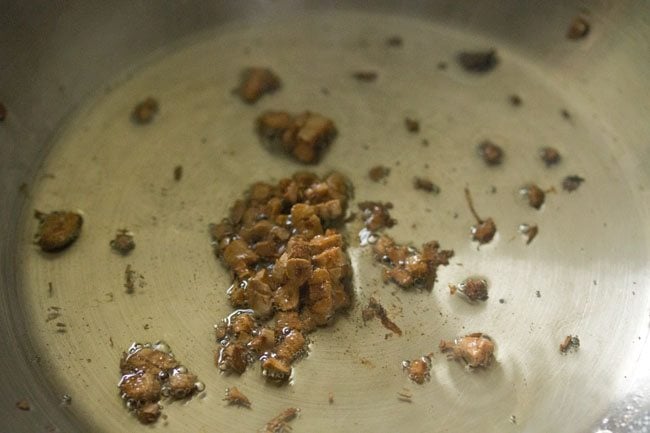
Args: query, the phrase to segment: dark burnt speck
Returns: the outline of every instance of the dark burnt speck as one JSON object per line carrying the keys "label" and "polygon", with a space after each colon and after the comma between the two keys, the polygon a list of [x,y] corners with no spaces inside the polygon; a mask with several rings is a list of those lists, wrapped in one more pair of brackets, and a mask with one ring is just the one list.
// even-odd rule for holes
{"label": "dark burnt speck", "polygon": [[558,164],[561,160],[561,156],[558,150],[552,147],[543,147],[539,153],[542,160],[546,165],[548,167]]}
{"label": "dark burnt speck", "polygon": [[563,181],[562,182],[562,186],[565,191],[572,192],[578,189],[580,186],[585,180],[585,179],[577,175],[572,175],[565,177]]}
{"label": "dark burnt speck", "polygon": [[357,80],[363,82],[375,82],[378,76],[377,72],[373,71],[357,71],[352,74],[353,77]]}
{"label": "dark burnt speck", "polygon": [[516,94],[514,94],[509,96],[509,101],[512,106],[518,107],[522,105],[522,100],[520,96]]}
{"label": "dark burnt speck", "polygon": [[398,35],[393,35],[386,40],[386,45],[390,47],[397,48],[401,47],[403,44],[403,39]]}
{"label": "dark burnt speck", "polygon": [[464,51],[458,54],[457,60],[465,71],[473,73],[487,73],[494,69],[497,65],[499,60],[494,49],[483,51]]}

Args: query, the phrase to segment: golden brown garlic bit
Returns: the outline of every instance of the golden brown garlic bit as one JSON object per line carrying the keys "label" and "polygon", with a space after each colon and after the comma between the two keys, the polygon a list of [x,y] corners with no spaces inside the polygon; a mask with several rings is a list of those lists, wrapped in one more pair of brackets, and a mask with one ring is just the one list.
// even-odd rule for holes
{"label": "golden brown garlic bit", "polygon": [[559,347],[560,351],[563,355],[570,351],[568,350],[572,350],[577,351],[580,346],[580,341],[578,337],[578,336],[567,335]]}
{"label": "golden brown garlic bit", "polygon": [[488,284],[486,280],[481,278],[468,278],[456,285],[450,286],[450,292],[452,295],[458,292],[462,294],[468,300],[473,302],[478,300],[485,301],[488,299]]}
{"label": "golden brown garlic bit", "polygon": [[279,414],[267,423],[264,428],[263,433],[283,433],[291,429],[288,423],[297,417],[299,410],[300,409],[291,407],[284,410]]}
{"label": "golden brown garlic bit", "polygon": [[426,355],[421,357],[421,358],[409,361],[403,361],[402,364],[403,368],[407,371],[409,379],[418,384],[422,384],[425,382],[430,380],[430,376],[431,360],[430,356]]}
{"label": "golden brown garlic bit", "polygon": [[535,184],[529,184],[520,190],[521,194],[527,197],[530,206],[536,209],[540,209],[544,203],[545,199],[545,192],[540,187]]}
{"label": "golden brown garlic bit", "polygon": [[465,71],[480,74],[489,72],[497,66],[499,60],[494,49],[483,51],[465,51],[458,54],[457,59],[459,63]]}
{"label": "golden brown garlic bit", "polygon": [[590,30],[590,25],[588,21],[583,17],[577,15],[571,22],[567,30],[566,35],[567,39],[574,40],[579,40],[587,36]]}
{"label": "golden brown garlic bit", "polygon": [[449,359],[462,360],[471,368],[488,367],[493,360],[493,356],[495,347],[491,338],[482,333],[474,333],[463,337],[452,340],[442,340],[439,345],[441,352],[447,353]]}
{"label": "golden brown garlic bit", "polygon": [[[216,365],[221,371],[242,374],[253,360],[255,349],[260,346],[250,347],[250,343],[262,332],[262,329],[253,316],[254,310],[236,310],[228,316],[219,324],[215,326],[215,335],[216,339],[219,344],[219,349],[216,359]],[[269,337],[273,340],[272,344],[276,343],[274,333]]]}
{"label": "golden brown garlic bit", "polygon": [[389,318],[385,309],[374,297],[370,297],[368,306],[362,310],[362,317],[365,322],[377,317],[379,318],[383,326],[387,329],[400,336],[402,335],[402,330]]}
{"label": "golden brown garlic bit", "polygon": [[135,244],[132,233],[131,233],[126,229],[120,229],[117,233],[115,238],[110,241],[110,247],[115,251],[123,255],[125,255],[132,251],[135,247]]}
{"label": "golden brown garlic bit", "polygon": [[226,389],[226,393],[224,399],[230,405],[236,405],[244,407],[249,408],[251,407],[251,403],[249,399],[236,387],[230,387]]}
{"label": "golden brown garlic bit", "polygon": [[489,243],[493,238],[497,231],[496,226],[491,217],[484,220],[480,218],[475,209],[473,203],[469,189],[465,187],[465,197],[472,214],[477,221],[477,224],[472,226],[471,229],[472,239],[482,244]]}
{"label": "golden brown garlic bit", "polygon": [[285,328],[278,343],[272,352],[266,353],[260,358],[262,370],[262,374],[269,379],[283,381],[288,379],[292,370],[291,365],[293,361],[303,355],[306,351],[306,340],[301,331]]}
{"label": "golden brown garlic bit", "polygon": [[479,144],[478,148],[478,152],[481,157],[488,166],[493,166],[500,165],[502,161],[504,152],[501,147],[488,140],[486,140]]}
{"label": "golden brown garlic bit", "polygon": [[368,175],[371,180],[375,182],[378,182],[389,175],[390,173],[390,168],[384,166],[378,165],[379,166],[375,166],[370,169]]}
{"label": "golden brown garlic bit", "polygon": [[169,397],[173,399],[180,399],[189,397],[195,393],[204,389],[204,385],[197,381],[196,375],[189,373],[186,368],[180,365],[171,352],[166,344],[159,342],[155,344],[139,344],[135,343],[123,354],[120,364],[121,379],[118,385],[120,390],[121,396],[129,410],[134,411],[136,416],[141,422],[146,424],[155,422],[160,415],[161,408],[158,402],[164,397]]}
{"label": "golden brown garlic bit", "polygon": [[380,202],[366,201],[358,204],[359,209],[362,211],[362,217],[364,221],[364,224],[369,231],[377,231],[385,228],[389,228],[395,225],[398,222],[390,216],[389,210],[393,208],[393,204],[389,202],[384,203]]}
{"label": "golden brown garlic bit", "polygon": [[[234,281],[228,292],[230,303],[238,310],[217,327],[217,339],[221,342],[216,364],[224,371],[243,372],[254,359],[262,360],[262,370],[268,379],[285,380],[290,376],[292,362],[305,352],[306,340],[305,335],[319,326],[326,326],[332,321],[336,313],[348,308],[351,302],[350,278],[351,268],[342,236],[335,227],[342,222],[347,204],[348,190],[345,178],[335,172],[322,180],[312,173],[297,173],[291,178],[283,179],[276,185],[261,183],[254,184],[244,199],[237,201],[231,210],[230,217],[210,228],[216,253],[233,275]],[[234,325],[246,320],[247,328],[238,328]],[[271,324],[264,326],[260,324],[267,321]]]}
{"label": "golden brown garlic bit", "polygon": [[317,163],[320,159],[322,153],[331,143],[336,135],[337,131],[333,121],[325,116],[307,111],[294,116],[286,112],[272,111],[267,111],[257,118],[257,131],[261,138],[273,145],[278,145],[300,162],[311,164]]}
{"label": "golden brown garlic bit", "polygon": [[144,424],[150,424],[154,422],[158,419],[161,414],[161,407],[159,403],[155,402],[146,402],[139,408],[135,411],[135,415],[140,422]]}
{"label": "golden brown garlic bit", "polygon": [[537,225],[521,224],[519,227],[519,232],[525,236],[527,237],[526,244],[530,244],[537,235],[539,230]]}
{"label": "golden brown garlic bit", "polygon": [[151,122],[159,110],[159,105],[157,100],[152,97],[148,97],[143,101],[137,104],[134,109],[132,113],[132,117],[133,121],[139,124],[147,124]]}
{"label": "golden brown garlic bit", "polygon": [[79,236],[83,223],[83,218],[78,213],[67,211],[55,211],[48,213],[43,213],[36,210],[34,215],[39,221],[39,226],[36,235],[36,243],[40,246],[41,250],[48,252],[54,252],[62,250],[66,248],[74,242]]}
{"label": "golden brown garlic bit", "polygon": [[433,241],[423,244],[421,252],[413,247],[396,244],[394,240],[386,235],[381,235],[373,246],[373,250],[377,261],[384,264],[383,276],[385,280],[391,280],[403,288],[408,288],[418,285],[430,290],[436,280],[437,268],[441,265],[449,265],[449,260],[454,254],[453,250],[441,250],[437,241]]}
{"label": "golden brown garlic bit", "polygon": [[274,92],[281,87],[281,82],[279,78],[271,69],[260,67],[249,67],[242,71],[240,84],[236,91],[243,101],[250,104],[254,103],[265,94]]}
{"label": "golden brown garlic bit", "polygon": [[547,167],[549,167],[557,164],[561,161],[561,156],[558,150],[552,147],[544,147],[539,151],[540,157]]}

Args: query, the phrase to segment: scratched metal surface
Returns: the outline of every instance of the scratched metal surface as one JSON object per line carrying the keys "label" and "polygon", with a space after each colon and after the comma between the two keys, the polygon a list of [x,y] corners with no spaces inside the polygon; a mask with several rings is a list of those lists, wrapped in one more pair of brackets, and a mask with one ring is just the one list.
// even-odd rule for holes
{"label": "scratched metal surface", "polygon": [[[584,42],[565,41],[565,25],[580,10],[574,5],[545,5],[538,13],[513,3],[441,2],[390,7],[378,1],[372,10],[337,10],[308,2],[249,3],[247,7],[230,3],[196,9],[180,4],[157,10],[142,24],[149,6],[137,3],[129,16],[123,8],[104,9],[96,5],[57,10],[59,26],[47,30],[60,38],[32,41],[32,54],[14,52],[18,39],[3,38],[0,55],[14,60],[0,67],[9,78],[0,93],[11,114],[0,126],[3,188],[9,204],[1,212],[7,230],[2,234],[2,338],[10,348],[0,359],[3,370],[0,414],[12,431],[145,431],[124,409],[116,391],[118,357],[134,341],[166,340],[180,360],[206,383],[206,392],[188,402],[164,405],[168,419],[155,426],[170,432],[255,431],[287,405],[301,408],[294,431],[341,431],[634,432],[648,428],[648,192],[649,185],[647,56],[633,55],[648,43],[648,14],[633,2],[589,4],[593,30]],[[310,355],[295,365],[295,382],[285,388],[266,385],[256,365],[240,377],[220,375],[213,363],[212,325],[230,311],[224,293],[231,282],[211,252],[206,225],[223,217],[230,203],[254,180],[274,180],[304,168],[260,146],[251,127],[260,110],[316,110],[334,118],[341,134],[315,171],[340,170],[354,182],[356,200],[391,200],[398,223],[390,232],[400,241],[418,243],[434,239],[457,253],[450,266],[441,269],[433,292],[406,292],[380,283],[380,270],[349,231],[357,305],[372,295],[379,297],[405,336],[385,338],[386,330],[375,322],[364,325],[358,308],[313,335]],[[438,340],[475,331],[487,332],[497,343],[497,363],[489,370],[470,373],[436,353],[430,382],[420,386],[409,382],[399,364],[437,349]],[[82,236],[69,250],[55,256],[43,255],[30,243],[37,224],[30,213],[57,208],[79,209],[86,217]],[[251,107],[230,94],[242,66],[269,65],[284,79],[284,89]],[[458,50],[496,46],[501,62],[486,76],[468,75],[453,61]],[[467,233],[473,221],[462,196],[466,186],[472,190],[478,213],[495,219],[499,232],[494,242],[478,250]],[[486,276],[492,288],[486,304],[474,307],[450,296],[446,285],[475,274]],[[152,125],[137,127],[128,120],[134,103],[151,94],[160,100],[161,110]],[[487,137],[503,146],[507,156],[502,167],[487,169],[475,154],[475,145]],[[517,192],[530,181],[555,190],[539,212],[528,207]],[[135,232],[137,247],[127,259],[111,253],[107,243],[122,226]],[[222,390],[235,384],[254,401],[250,412],[224,406]],[[123,273],[129,263],[147,282],[132,295],[124,294]],[[539,146],[557,146],[564,160],[548,169],[536,157]],[[412,189],[413,176],[429,176],[442,190],[434,197]],[[578,334],[582,343],[579,351],[562,357],[557,348],[566,334]],[[366,171],[379,163],[392,168],[386,184],[369,182]],[[537,223],[541,233],[528,247],[516,230],[520,223]],[[560,188],[561,178],[574,173],[587,181],[571,195]],[[357,83],[350,74],[359,69],[378,71],[375,83]],[[409,135],[402,124],[406,116],[420,119],[421,132]],[[405,41],[401,48],[387,47],[385,38],[397,34]],[[400,402],[396,395],[406,386],[414,396],[411,403]],[[184,165],[184,179],[175,183],[171,172],[176,164]],[[16,411],[15,401],[28,398],[32,411]],[[58,320],[46,321],[49,306],[61,308]],[[17,17],[30,11],[13,4],[8,14]],[[507,103],[514,92],[524,100],[519,108]],[[56,332],[56,321],[65,322],[67,332]],[[63,394],[72,396],[72,404],[60,404]],[[15,29],[18,18],[4,28]]]}

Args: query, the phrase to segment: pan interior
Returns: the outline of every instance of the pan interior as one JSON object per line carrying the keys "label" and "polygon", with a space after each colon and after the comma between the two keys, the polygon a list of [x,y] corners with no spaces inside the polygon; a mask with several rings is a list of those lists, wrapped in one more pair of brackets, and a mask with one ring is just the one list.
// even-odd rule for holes
{"label": "pan interior", "polygon": [[[413,18],[337,11],[280,21],[228,25],[159,53],[97,92],[59,134],[31,189],[17,254],[26,311],[33,325],[30,335],[41,350],[40,365],[51,376],[54,392],[71,395],[73,404],[61,408],[92,423],[95,432],[144,430],[124,409],[116,388],[119,358],[132,342],[166,340],[178,358],[206,383],[206,392],[190,401],[164,405],[168,419],[158,421],[169,432],[254,431],[288,405],[302,409],[294,431],[453,432],[555,431],[584,430],[634,381],[636,362],[641,351],[647,294],[637,289],[647,283],[647,231],[632,176],[618,165],[610,131],[582,97],[514,46]],[[357,306],[374,294],[405,333],[401,338],[390,334],[377,322],[362,323],[358,306],[332,326],[313,333],[310,355],[295,365],[295,382],[283,388],[266,384],[255,365],[241,377],[220,375],[214,365],[212,325],[230,312],[225,293],[231,280],[213,255],[206,227],[226,216],[230,204],[254,181],[276,180],[305,168],[261,146],[253,132],[254,118],[264,110],[317,111],[334,119],[340,134],[315,172],[342,171],[355,185],[355,199],[391,201],[398,224],[390,232],[398,241],[419,244],[434,239],[457,253],[449,266],[442,268],[432,292],[405,291],[384,283],[369,251],[357,244],[354,223],[349,233]],[[42,255],[31,242],[37,224],[33,210],[80,209],[86,219],[80,239],[68,250],[58,255]],[[436,351],[439,340],[478,331],[488,333],[497,342],[497,364],[488,370],[471,372]],[[252,65],[269,66],[283,79],[283,89],[249,107],[232,94],[241,68]],[[498,236],[491,244],[478,249],[469,239],[469,228],[474,222],[463,197],[463,187],[471,189],[478,212],[497,221]],[[454,59],[458,51],[496,46],[501,63],[490,74],[474,75],[463,72]],[[477,307],[450,295],[447,285],[473,275],[484,275],[490,282],[490,299]],[[409,382],[399,364],[434,351],[431,381],[421,386]],[[128,116],[136,103],[151,95],[160,101],[160,112],[149,126],[134,125]],[[476,154],[476,145],[485,138],[500,144],[507,154],[501,167],[487,168]],[[107,243],[122,227],[134,231],[137,248],[126,258],[112,253]],[[518,189],[531,181],[550,191],[541,211],[528,207]],[[254,402],[250,411],[227,407],[222,400],[224,388],[236,385]],[[564,157],[557,167],[546,168],[537,156],[539,147],[555,146]],[[122,285],[127,264],[144,277],[145,284],[129,296]],[[557,346],[567,334],[579,335],[582,345],[577,353],[561,356]],[[426,176],[442,188],[438,196],[413,189],[413,176]],[[516,230],[521,223],[538,224],[539,236],[528,246]],[[379,163],[392,169],[385,183],[370,182],[367,171]],[[587,179],[575,193],[563,192],[560,181],[569,174]],[[375,83],[358,82],[351,74],[362,69],[379,72]],[[413,135],[404,128],[404,117],[419,119],[421,131]],[[411,404],[399,401],[396,394],[407,387],[413,395]],[[49,307],[60,307],[61,317],[46,321]],[[401,35],[403,47],[388,46],[387,37]],[[175,165],[184,167],[182,180],[172,178]],[[516,108],[508,102],[517,93],[524,103]],[[65,323],[66,333],[57,332],[56,322]]]}

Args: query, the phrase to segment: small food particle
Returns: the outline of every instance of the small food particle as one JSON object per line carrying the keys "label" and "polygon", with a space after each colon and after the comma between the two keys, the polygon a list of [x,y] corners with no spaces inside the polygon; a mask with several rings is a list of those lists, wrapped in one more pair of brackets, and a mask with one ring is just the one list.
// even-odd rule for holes
{"label": "small food particle", "polygon": [[412,394],[410,390],[406,388],[404,388],[399,392],[397,393],[398,399],[398,400],[411,403],[412,401]]}
{"label": "small food particle", "polygon": [[161,413],[161,408],[158,402],[146,402],[139,408],[135,410],[135,414],[138,420],[143,424],[150,424],[155,422],[160,417]]}
{"label": "small food particle", "polygon": [[386,44],[390,47],[395,47],[393,48],[401,47],[403,44],[403,39],[399,36],[397,35],[393,35],[386,40]]}
{"label": "small food particle", "polygon": [[306,111],[298,115],[293,116],[286,112],[268,111],[257,118],[257,131],[260,137],[272,145],[278,145],[300,162],[311,164],[318,162],[323,152],[331,143],[336,135],[337,131],[333,121],[326,117],[319,114]]}
{"label": "small food particle", "polygon": [[389,210],[393,208],[392,203],[388,202],[387,203],[367,201],[358,204],[359,209],[362,211],[362,217],[365,227],[372,232],[378,231],[384,228],[389,228],[394,226],[398,222],[390,216]]}
{"label": "small food particle", "polygon": [[61,316],[60,307],[52,306],[47,308],[47,315],[46,322],[49,322],[58,318]]}
{"label": "small food particle", "polygon": [[115,239],[110,241],[110,247],[115,251],[125,256],[135,248],[135,242],[133,238],[133,234],[126,229],[122,229],[117,232]]}
{"label": "small food particle", "polygon": [[16,402],[16,408],[23,411],[29,411],[31,408],[29,401],[26,399],[22,399]]}
{"label": "small food particle", "polygon": [[431,358],[427,355],[428,356],[422,356],[421,358],[409,361],[403,361],[402,366],[407,371],[409,379],[418,384],[422,384],[430,379]]}
{"label": "small food particle", "polygon": [[5,120],[7,114],[7,110],[4,104],[0,103],[0,122]]}
{"label": "small food particle", "polygon": [[502,148],[487,139],[478,145],[478,152],[481,157],[488,166],[493,166],[500,165],[502,161],[503,157],[503,152]]}
{"label": "small food particle", "polygon": [[421,190],[435,194],[437,194],[440,192],[440,188],[437,185],[427,178],[423,177],[414,177],[414,189]]}
{"label": "small food particle", "polygon": [[481,244],[489,243],[493,238],[497,231],[496,226],[492,218],[488,218],[485,220],[480,222],[476,225],[472,226],[471,232],[473,239]]}
{"label": "small food particle", "polygon": [[148,97],[143,101],[137,104],[134,109],[132,113],[132,118],[136,123],[141,124],[147,124],[151,122],[159,110],[159,105],[157,100],[152,97]]}
{"label": "small food particle", "polygon": [[579,176],[575,175],[571,175],[566,177],[565,177],[563,181],[562,182],[562,186],[565,191],[572,192],[578,189],[580,186],[585,180],[585,179]]}
{"label": "small food particle", "polygon": [[420,130],[420,126],[419,121],[408,117],[406,117],[405,120],[405,126],[408,132],[415,133],[419,132]]}
{"label": "small food particle", "polygon": [[526,244],[530,244],[537,235],[538,233],[538,226],[536,225],[522,224],[519,227],[519,232],[523,235],[527,237]]}
{"label": "small food particle", "polygon": [[583,38],[587,36],[590,30],[590,25],[588,21],[583,17],[577,15],[571,22],[567,30],[566,35],[567,39],[574,40],[578,40]]}
{"label": "small food particle", "polygon": [[378,317],[381,321],[382,325],[387,329],[396,334],[400,336],[402,335],[402,330],[389,318],[385,309],[374,297],[369,298],[369,303],[367,307],[363,309],[362,313],[362,317],[364,322],[370,320],[375,317]]}
{"label": "small food particle", "polygon": [[487,73],[496,67],[499,60],[494,49],[483,51],[466,51],[459,53],[457,59],[460,64],[467,72],[476,73]]}
{"label": "small food particle", "polygon": [[471,230],[472,238],[480,244],[490,243],[497,231],[496,226],[491,217],[484,220],[479,217],[474,207],[469,189],[465,187],[465,196],[469,207],[472,214],[477,221],[477,224],[472,226]]}
{"label": "small food particle", "polygon": [[568,353],[570,350],[577,351],[580,346],[580,341],[578,337],[578,336],[567,335],[561,344],[559,348],[561,353],[564,354]]}
{"label": "small food particle", "polygon": [[449,285],[450,291],[452,295],[458,292],[462,294],[469,301],[473,302],[478,300],[485,301],[488,299],[488,284],[486,280],[481,278],[468,278],[456,285]]}
{"label": "small food particle", "polygon": [[384,265],[383,274],[384,281],[392,281],[404,289],[419,286],[429,290],[433,287],[437,277],[437,270],[440,265],[449,265],[449,260],[454,254],[453,250],[441,250],[437,241],[431,241],[423,244],[421,253],[414,247],[396,244],[394,240],[386,235],[381,235],[373,246],[375,258]]}
{"label": "small food particle", "polygon": [[43,213],[35,210],[35,216],[39,221],[39,225],[36,237],[36,242],[44,252],[54,252],[62,250],[72,244],[79,236],[83,223],[83,218],[78,214],[74,212],[64,211],[55,211],[48,213]]}
{"label": "small food particle", "polygon": [[518,107],[521,106],[523,101],[522,100],[520,96],[516,94],[514,94],[509,96],[509,100],[512,106]]}
{"label": "small food particle", "polygon": [[474,333],[463,337],[452,340],[442,340],[439,345],[441,352],[448,353],[448,359],[462,360],[467,364],[469,368],[488,367],[493,360],[493,355],[495,347],[491,338],[482,333]]}
{"label": "small food particle", "polygon": [[297,417],[299,410],[298,408],[292,408],[294,407],[286,409],[267,423],[264,428],[263,433],[283,433],[291,429],[288,423]]}
{"label": "small food particle", "polygon": [[126,292],[130,294],[134,292],[135,290],[135,273],[132,269],[130,264],[128,264],[125,270],[125,282],[124,287],[126,288]]}
{"label": "small food particle", "polygon": [[159,401],[164,397],[175,399],[181,399],[189,397],[204,388],[203,383],[197,381],[197,377],[189,372],[176,360],[169,347],[163,341],[153,344],[145,344],[133,343],[127,352],[124,352],[120,361],[120,371],[122,376],[118,384],[121,396],[128,410],[132,411],[140,422],[147,424],[155,422],[160,416],[161,407]]}
{"label": "small food particle", "polygon": [[540,151],[540,157],[547,167],[555,165],[559,163],[561,159],[561,156],[557,149],[550,147],[543,147]]}
{"label": "small food particle", "polygon": [[566,109],[562,109],[560,112],[563,118],[567,120],[569,120],[571,119],[571,115],[569,111]]}
{"label": "small food particle", "polygon": [[334,402],[334,394],[330,391],[328,394],[328,400],[329,404],[333,404]]}
{"label": "small food particle", "polygon": [[177,182],[181,180],[183,175],[183,166],[181,165],[176,165],[173,172],[173,177],[176,182],[177,180]]}
{"label": "small food particle", "polygon": [[378,77],[378,76],[377,72],[373,71],[358,71],[353,73],[353,77],[359,81],[364,82],[374,82]]}
{"label": "small food particle", "polygon": [[380,165],[372,167],[369,171],[368,175],[372,181],[377,182],[378,182],[389,175],[390,173],[390,168]]}
{"label": "small food particle", "polygon": [[530,206],[534,208],[539,210],[544,203],[545,199],[545,193],[540,187],[535,184],[529,184],[520,190],[520,193],[524,196],[528,198],[528,202]]}
{"label": "small food particle", "polygon": [[273,93],[281,87],[281,82],[277,75],[271,70],[267,68],[257,67],[250,67],[242,70],[240,85],[236,91],[245,103],[252,104],[261,98],[264,94]]}
{"label": "small food particle", "polygon": [[249,399],[236,387],[230,387],[226,389],[226,394],[224,400],[228,401],[229,405],[236,405],[249,408],[251,407],[251,403]]}

